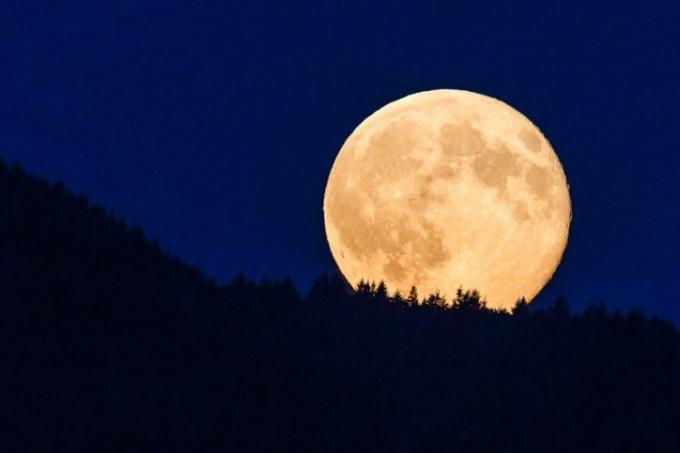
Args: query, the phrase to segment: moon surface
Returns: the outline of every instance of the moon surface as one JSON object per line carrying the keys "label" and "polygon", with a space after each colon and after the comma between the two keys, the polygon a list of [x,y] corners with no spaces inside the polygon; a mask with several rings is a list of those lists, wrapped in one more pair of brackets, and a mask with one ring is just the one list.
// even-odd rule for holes
{"label": "moon surface", "polygon": [[333,257],[344,276],[354,287],[360,280],[385,281],[390,291],[406,294],[414,284],[422,297],[436,291],[450,299],[458,287],[479,290],[491,308],[511,308],[520,296],[532,300],[547,283],[557,268],[566,246],[571,218],[571,203],[566,178],[558,158],[548,141],[531,121],[510,106],[496,99],[472,92],[446,89],[416,93],[386,105],[365,119],[347,138],[332,167],[324,197],[324,218],[327,237]]}

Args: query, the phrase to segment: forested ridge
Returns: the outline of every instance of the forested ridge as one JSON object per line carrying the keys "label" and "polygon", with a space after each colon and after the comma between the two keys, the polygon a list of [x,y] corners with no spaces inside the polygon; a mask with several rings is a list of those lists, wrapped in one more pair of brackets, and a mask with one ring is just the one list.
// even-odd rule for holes
{"label": "forested ridge", "polygon": [[382,283],[361,283],[355,292],[337,275],[319,277],[307,295],[301,295],[290,280],[253,282],[242,276],[222,286],[165,252],[138,229],[63,187],[30,176],[18,165],[0,164],[0,442],[3,451],[300,451],[680,452],[680,335],[671,323],[635,310],[621,314],[596,305],[572,314],[565,299],[539,311],[520,301],[511,312],[489,310],[476,292],[461,289],[452,301],[435,295],[393,294]]}

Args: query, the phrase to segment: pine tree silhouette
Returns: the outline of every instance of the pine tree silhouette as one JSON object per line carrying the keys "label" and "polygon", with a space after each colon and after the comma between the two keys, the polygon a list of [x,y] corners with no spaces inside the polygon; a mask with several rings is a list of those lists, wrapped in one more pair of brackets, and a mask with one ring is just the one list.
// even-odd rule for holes
{"label": "pine tree silhouette", "polygon": [[415,286],[411,286],[411,288],[408,295],[406,300],[409,306],[410,306],[414,307],[419,305],[419,300],[417,288]]}

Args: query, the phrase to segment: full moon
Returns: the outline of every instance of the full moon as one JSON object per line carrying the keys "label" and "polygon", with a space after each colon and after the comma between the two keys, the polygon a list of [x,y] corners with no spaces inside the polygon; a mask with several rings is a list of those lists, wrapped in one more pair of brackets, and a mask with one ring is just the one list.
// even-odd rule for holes
{"label": "full moon", "polygon": [[473,92],[444,89],[417,93],[387,104],[364,120],[345,141],[331,169],[324,196],[325,230],[332,254],[342,274],[355,287],[360,280],[385,281],[390,291],[406,294],[414,284],[422,297],[437,292],[450,299],[459,287],[478,290],[491,308],[511,308],[519,298],[533,299],[554,274],[566,246],[571,218],[571,201],[564,171],[550,143],[530,120],[502,101]]}

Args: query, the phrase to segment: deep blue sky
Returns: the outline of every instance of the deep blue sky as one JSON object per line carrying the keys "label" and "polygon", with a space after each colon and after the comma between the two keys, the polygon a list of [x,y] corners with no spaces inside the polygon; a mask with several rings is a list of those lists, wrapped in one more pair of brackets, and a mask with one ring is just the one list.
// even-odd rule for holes
{"label": "deep blue sky", "polygon": [[591,300],[626,309],[634,305],[680,322],[680,305],[676,289],[680,276],[680,153],[680,7],[676,0],[637,2],[589,2],[577,7],[573,2],[359,2],[319,1],[300,3],[150,0],[1,2],[0,7],[0,157],[20,161],[34,174],[61,181],[141,225],[167,248],[224,282],[242,269],[250,278],[290,276],[305,290],[315,275],[334,269],[323,231],[322,202],[324,185],[334,157],[347,135],[363,118],[387,102],[412,92],[445,87],[473,90],[502,99],[531,118],[546,134],[561,158],[571,187],[575,215],[565,259],[543,297],[562,293],[577,307]]}

